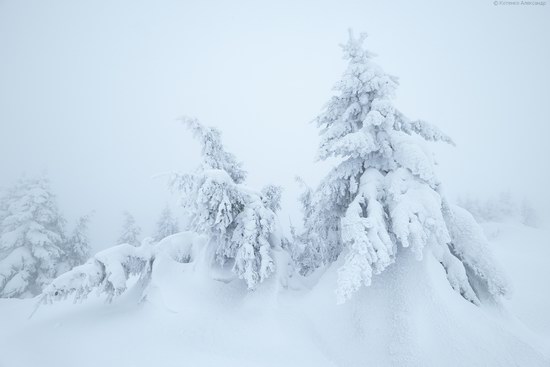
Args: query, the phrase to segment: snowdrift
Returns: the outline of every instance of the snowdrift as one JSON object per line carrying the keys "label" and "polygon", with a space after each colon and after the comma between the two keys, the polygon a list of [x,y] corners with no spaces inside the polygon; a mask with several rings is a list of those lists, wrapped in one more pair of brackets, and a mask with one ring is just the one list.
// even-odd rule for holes
{"label": "snowdrift", "polygon": [[[361,288],[353,298],[343,305],[336,305],[337,263],[325,271],[311,289],[300,278],[283,285],[283,276],[274,276],[255,292],[248,292],[245,283],[236,279],[206,272],[200,262],[202,242],[188,234],[172,236],[164,245],[187,249],[192,255],[187,263],[174,260],[186,253],[157,259],[145,298],[138,281],[110,304],[93,295],[81,304],[74,304],[69,300],[41,307],[32,318],[28,318],[37,300],[0,299],[0,366],[18,367],[41,366],[218,366],[533,366],[550,366],[550,360],[544,351],[543,339],[533,333],[504,308],[496,305],[478,307],[468,302],[449,287],[443,268],[429,255],[419,263],[408,250],[400,253],[401,261],[388,267],[385,272],[374,278],[371,286]],[[550,252],[550,247],[543,248],[547,232],[507,226],[493,229],[494,251],[506,267],[531,259],[535,248]],[[534,289],[548,278],[548,270],[542,266],[536,270],[538,277],[517,277],[518,272],[510,272],[516,289]],[[531,302],[526,299],[510,308],[517,314]],[[527,241],[519,245],[517,239],[528,233]],[[539,317],[548,317],[541,311],[543,305],[539,305]],[[548,258],[538,253],[537,258]]]}
{"label": "snowdrift", "polygon": [[518,325],[514,318],[497,306],[476,306],[466,301],[446,284],[444,271],[432,257],[427,256],[424,261],[418,262],[409,251],[402,251],[400,266],[393,265],[385,272],[373,279],[372,285],[359,291],[356,297],[342,307],[330,307],[329,288],[336,283],[336,275],[332,273],[327,274],[309,300],[311,307],[315,304],[329,305],[326,309],[316,311],[311,316],[317,335],[322,336],[324,351],[336,365],[343,366],[373,365],[378,366],[548,366],[549,360],[533,344],[532,336]]}

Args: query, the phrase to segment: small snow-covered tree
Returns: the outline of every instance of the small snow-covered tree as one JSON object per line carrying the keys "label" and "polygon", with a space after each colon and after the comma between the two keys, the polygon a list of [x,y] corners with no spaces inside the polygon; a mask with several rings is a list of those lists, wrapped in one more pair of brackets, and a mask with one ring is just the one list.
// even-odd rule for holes
{"label": "small snow-covered tree", "polygon": [[58,210],[54,196],[51,192],[48,180],[44,178],[36,179],[22,179],[3,196],[0,205],[2,209],[0,228],[0,297],[24,297],[38,294],[47,283],[56,276],[58,270],[65,258],[65,241],[64,229],[65,221]]}
{"label": "small snow-covered tree", "polygon": [[154,240],[159,241],[168,236],[179,232],[179,227],[177,221],[177,219],[173,217],[172,213],[169,206],[166,206],[161,213],[159,220],[157,221],[157,225],[154,236]]}
{"label": "small snow-covered tree", "polygon": [[133,246],[139,246],[140,242],[139,237],[141,233],[141,228],[137,224],[135,218],[129,212],[125,211],[123,214],[124,216],[124,220],[123,224],[122,231],[118,239],[118,243],[121,244],[127,243]]}
{"label": "small snow-covered tree", "polygon": [[203,125],[195,119],[185,118],[183,121],[202,145],[202,163],[194,174],[174,175],[172,187],[182,192],[182,204],[190,217],[190,229],[200,233],[207,233],[211,239],[209,244],[213,249],[214,257],[212,261],[222,265],[231,264],[233,272],[240,278],[245,280],[249,289],[254,289],[275,270],[275,264],[271,254],[271,249],[276,246],[280,246],[280,240],[273,237],[276,227],[276,217],[275,212],[280,208],[281,189],[270,185],[260,192],[252,190],[242,184],[246,177],[246,173],[233,155],[225,150],[221,141],[221,135],[218,130]]}
{"label": "small snow-covered tree", "polygon": [[71,268],[84,263],[90,256],[91,247],[90,249],[88,234],[88,226],[90,219],[90,215],[84,215],[79,218],[71,234],[67,240],[66,251],[67,262]]}
{"label": "small snow-covered tree", "polygon": [[506,292],[506,283],[492,262],[484,239],[475,222],[459,210],[449,206],[442,195],[440,183],[434,172],[435,162],[424,141],[441,141],[453,144],[452,140],[433,126],[423,121],[411,121],[394,107],[392,100],[398,79],[385,73],[372,61],[373,55],[363,48],[364,34],[356,38],[351,32],[348,42],[342,46],[348,65],[341,80],[335,86],[335,93],[317,119],[321,137],[319,159],[337,158],[339,163],[328,174],[314,191],[304,198],[308,212],[305,216],[305,242],[311,259],[318,260],[316,266],[333,263],[339,256],[344,256],[343,266],[339,270],[337,296],[342,303],[363,285],[369,286],[374,275],[382,272],[391,264],[399,261],[397,247],[409,248],[419,260],[429,252],[445,267],[450,285],[469,301],[479,303],[482,298],[498,297]]}

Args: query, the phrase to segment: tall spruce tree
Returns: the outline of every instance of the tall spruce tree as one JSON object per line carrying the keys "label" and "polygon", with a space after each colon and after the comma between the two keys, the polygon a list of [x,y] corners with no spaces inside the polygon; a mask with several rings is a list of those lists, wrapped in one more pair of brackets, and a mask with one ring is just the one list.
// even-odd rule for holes
{"label": "tall spruce tree", "polygon": [[344,302],[363,285],[369,286],[373,276],[384,271],[392,263],[399,262],[397,247],[409,248],[419,261],[428,253],[436,257],[446,270],[449,282],[463,297],[474,303],[506,293],[506,283],[491,259],[483,236],[474,220],[460,209],[450,207],[442,196],[441,185],[434,171],[434,159],[423,142],[428,141],[441,141],[453,144],[452,140],[433,126],[423,121],[411,121],[395,108],[392,101],[397,85],[397,79],[385,73],[373,61],[373,55],[363,48],[365,33],[355,38],[351,31],[348,42],[342,46],[347,66],[342,78],[335,86],[335,93],[316,120],[320,131],[319,159],[337,158],[339,162],[322,181],[314,192],[304,196],[303,201],[306,205],[305,232],[302,238],[306,245],[305,273],[323,264],[330,264],[343,255],[344,260],[339,272],[337,295],[339,302]]}

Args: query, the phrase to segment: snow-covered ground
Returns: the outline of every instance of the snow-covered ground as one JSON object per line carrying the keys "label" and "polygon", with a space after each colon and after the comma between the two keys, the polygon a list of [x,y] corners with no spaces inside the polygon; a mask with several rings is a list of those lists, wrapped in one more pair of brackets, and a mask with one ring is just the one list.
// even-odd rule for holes
{"label": "snow-covered ground", "polygon": [[422,263],[405,254],[402,261],[373,279],[372,287],[362,289],[346,304],[337,307],[335,295],[336,273],[330,268],[310,291],[300,287],[298,282],[291,283],[293,289],[279,291],[276,278],[256,292],[247,293],[243,282],[226,283],[208,279],[192,270],[192,265],[166,261],[156,272],[146,300],[140,303],[140,292],[132,289],[109,305],[93,295],[85,303],[74,305],[70,300],[42,307],[29,319],[37,300],[0,299],[0,367],[175,366],[533,366],[550,366],[550,340],[550,267],[546,266],[550,255],[549,231],[519,225],[491,223],[484,226],[497,258],[506,270],[514,288],[513,298],[505,301],[506,310],[488,306],[478,307],[467,302],[449,287],[443,269],[429,256]]}

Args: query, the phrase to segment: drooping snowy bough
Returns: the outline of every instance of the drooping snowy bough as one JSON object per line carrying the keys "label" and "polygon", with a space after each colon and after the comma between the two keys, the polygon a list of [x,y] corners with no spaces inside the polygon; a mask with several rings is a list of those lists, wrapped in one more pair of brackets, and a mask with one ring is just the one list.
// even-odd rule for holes
{"label": "drooping snowy bough", "polygon": [[63,299],[72,294],[76,301],[84,300],[93,290],[106,294],[109,300],[123,293],[127,288],[127,279],[133,275],[140,275],[145,279],[149,276],[153,259],[154,259],[152,248],[143,246],[138,247],[128,244],[121,244],[100,252],[84,264],[76,267],[55,279],[43,292],[43,302],[49,303],[55,300]]}
{"label": "drooping snowy bough", "polygon": [[495,299],[508,291],[505,279],[492,260],[486,241],[477,224],[469,214],[461,209],[449,206],[442,195],[441,185],[434,171],[435,161],[423,142],[427,141],[453,143],[451,139],[433,126],[423,121],[411,121],[393,106],[392,100],[398,79],[385,73],[372,60],[372,55],[362,47],[366,36],[362,34],[356,39],[350,31],[350,39],[342,47],[348,64],[342,79],[335,86],[335,95],[331,98],[317,121],[321,136],[318,159],[337,158],[341,161],[322,181],[316,189],[303,194],[305,230],[300,239],[305,245],[303,255],[298,257],[303,275],[320,266],[332,263],[341,255],[346,258],[339,272],[337,295],[339,302],[344,302],[363,285],[369,286],[373,276],[382,272],[391,264],[399,261],[397,247],[409,248],[420,261],[427,254],[435,256],[445,269],[450,285],[466,299],[476,304],[485,299]]}
{"label": "drooping snowy bough", "polygon": [[169,236],[157,242],[145,241],[138,247],[128,244],[122,244],[98,253],[85,264],[77,267],[55,279],[44,291],[41,301],[47,303],[73,295],[76,300],[81,300],[94,290],[106,294],[108,301],[121,294],[127,289],[130,277],[138,275],[141,286],[146,287],[154,270],[157,259],[164,257],[182,263],[197,262],[197,269],[217,270],[216,274],[224,273],[224,282],[228,279],[228,273],[245,281],[248,289],[253,290],[276,270],[277,256],[273,256],[273,250],[280,249],[281,241],[279,234],[276,212],[279,208],[281,189],[271,185],[258,192],[250,189],[243,185],[246,173],[232,154],[226,152],[221,142],[220,133],[215,129],[204,126],[194,119],[183,119],[184,123],[191,129],[202,146],[202,163],[194,174],[174,174],[171,179],[171,187],[182,194],[181,203],[190,221],[186,231]]}

